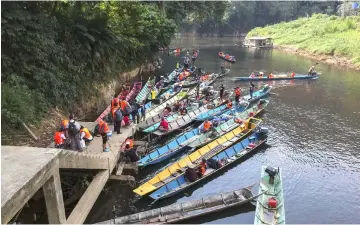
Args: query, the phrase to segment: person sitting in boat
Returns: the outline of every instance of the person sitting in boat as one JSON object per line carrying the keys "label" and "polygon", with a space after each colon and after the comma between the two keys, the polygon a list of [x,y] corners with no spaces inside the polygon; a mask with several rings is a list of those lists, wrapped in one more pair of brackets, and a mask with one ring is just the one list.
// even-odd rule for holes
{"label": "person sitting in boat", "polygon": [[199,177],[195,169],[195,166],[193,164],[189,164],[185,172],[184,178],[189,181],[192,182],[196,181]]}
{"label": "person sitting in boat", "polygon": [[203,158],[200,164],[199,170],[198,173],[199,177],[205,176],[204,175],[205,173],[207,168],[206,159]]}
{"label": "person sitting in boat", "polygon": [[229,101],[226,105],[227,108],[229,109],[233,108],[231,107],[233,106],[231,101]]}
{"label": "person sitting in boat", "polygon": [[213,125],[209,120],[205,120],[204,123],[201,124],[199,128],[200,133],[207,133]]}
{"label": "person sitting in boat", "polygon": [[180,111],[178,110],[181,108],[181,104],[179,101],[175,103],[173,109],[174,112]]}
{"label": "person sitting in boat", "polygon": [[225,56],[225,59],[229,59],[230,57],[227,53]]}
{"label": "person sitting in boat", "polygon": [[125,145],[124,154],[126,161],[133,162],[138,162],[136,161],[140,160],[140,158],[138,154],[137,153],[136,148],[131,147],[129,144],[127,144]]}
{"label": "person sitting in boat", "polygon": [[268,76],[268,78],[273,78],[273,74],[270,72]]}
{"label": "person sitting in boat", "polygon": [[264,73],[262,72],[260,72],[258,77],[261,78],[263,78]]}
{"label": "person sitting in boat", "polygon": [[214,169],[218,169],[222,167],[223,166],[221,162],[218,160],[211,158],[212,159],[208,159],[206,162],[208,168]]}
{"label": "person sitting in boat", "polygon": [[185,106],[182,106],[179,110],[180,114],[182,115],[186,115],[188,111],[187,110]]}
{"label": "person sitting in boat", "polygon": [[155,86],[157,89],[163,88],[162,87],[163,85],[161,81],[158,81]]}
{"label": "person sitting in boat", "polygon": [[159,130],[164,132],[168,131],[169,127],[169,125],[165,118],[163,117],[161,120],[159,127]]}
{"label": "person sitting in boat", "polygon": [[253,71],[249,77],[250,78],[255,78],[255,73]]}
{"label": "person sitting in boat", "polygon": [[294,71],[292,71],[291,76],[293,79],[295,76],[295,75]]}
{"label": "person sitting in boat", "polygon": [[176,64],[176,69],[179,69],[180,67],[180,65],[179,60]]}

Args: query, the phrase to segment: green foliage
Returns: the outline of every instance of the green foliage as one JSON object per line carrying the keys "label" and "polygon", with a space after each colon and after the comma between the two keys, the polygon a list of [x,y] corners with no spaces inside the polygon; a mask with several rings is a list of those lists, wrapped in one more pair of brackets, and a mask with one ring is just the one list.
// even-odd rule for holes
{"label": "green foliage", "polygon": [[75,103],[87,100],[89,96],[97,95],[94,85],[106,83],[122,72],[132,69],[146,61],[160,47],[168,46],[175,31],[175,24],[161,14],[157,5],[140,2],[81,2],[2,2],[2,117],[5,125],[17,125],[20,117],[24,122],[37,122],[50,107],[57,107],[70,111]]}
{"label": "green foliage", "polygon": [[302,18],[286,23],[285,22],[261,28],[255,28],[248,33],[248,36],[270,36],[274,39],[274,43],[280,45],[287,45],[292,46],[315,53],[339,56],[345,56],[351,59],[354,64],[360,65],[360,16],[353,16],[344,18],[322,14],[315,14],[310,18]]}

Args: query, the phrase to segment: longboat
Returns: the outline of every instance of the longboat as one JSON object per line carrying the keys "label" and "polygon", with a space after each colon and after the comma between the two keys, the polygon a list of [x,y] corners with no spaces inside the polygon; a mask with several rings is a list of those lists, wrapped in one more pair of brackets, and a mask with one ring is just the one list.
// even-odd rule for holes
{"label": "longboat", "polygon": [[256,208],[255,214],[254,225],[267,224],[285,224],[285,210],[283,192],[282,178],[280,168],[277,168],[262,166],[261,173],[261,179],[259,187],[259,193],[265,193],[257,199]]}
{"label": "longboat", "polygon": [[254,195],[253,190],[257,183],[255,183],[247,187],[217,194],[204,197],[203,198],[179,203],[175,203],[167,206],[146,211],[141,212],[134,214],[116,218],[98,223],[100,224],[161,224],[176,223],[195,218],[231,209],[235,207],[240,207],[256,200],[259,195]]}
{"label": "longboat", "polygon": [[138,104],[145,102],[143,101],[147,99],[147,97],[154,86],[155,80],[155,79],[150,77],[146,83],[143,87],[140,92],[136,97],[135,99],[137,103],[140,103]]}
{"label": "longboat", "polygon": [[234,77],[231,79],[238,81],[248,81],[246,82],[253,81],[268,81],[285,80],[310,80],[308,79],[314,80],[319,78],[319,75],[311,75],[295,74],[294,78],[290,75],[282,74],[280,75],[272,75],[275,76],[271,78],[265,77]]}
{"label": "longboat", "polygon": [[229,62],[233,62],[232,63],[236,62],[235,56],[231,56],[229,55],[230,58],[226,58],[226,56],[223,52],[219,52],[218,54],[220,58]]}
{"label": "longboat", "polygon": [[142,82],[135,82],[133,86],[133,87],[129,93],[125,98],[126,101],[129,102],[136,97],[141,90],[142,88]]}

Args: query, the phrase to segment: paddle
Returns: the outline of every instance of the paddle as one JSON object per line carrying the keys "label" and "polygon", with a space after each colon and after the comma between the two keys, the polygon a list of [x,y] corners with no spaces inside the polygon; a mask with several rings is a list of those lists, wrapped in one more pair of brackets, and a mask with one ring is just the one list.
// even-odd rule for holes
{"label": "paddle", "polygon": [[279,96],[279,93],[269,92],[270,94],[274,95]]}

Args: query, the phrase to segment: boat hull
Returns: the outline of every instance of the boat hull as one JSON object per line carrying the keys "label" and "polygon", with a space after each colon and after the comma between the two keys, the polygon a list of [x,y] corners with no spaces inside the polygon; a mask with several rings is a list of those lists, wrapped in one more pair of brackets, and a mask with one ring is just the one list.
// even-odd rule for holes
{"label": "boat hull", "polygon": [[311,80],[318,79],[319,77],[319,75],[307,76],[309,75],[302,75],[298,74],[294,76],[296,77],[287,77],[269,78],[261,78],[257,77],[253,78],[247,77],[236,77],[232,78],[233,80],[242,81],[268,81],[285,80]]}
{"label": "boat hull", "polygon": [[[270,177],[265,171],[267,167],[266,166],[262,166],[260,186],[259,187],[259,191],[258,195],[260,195],[257,200],[255,214],[254,225],[267,224],[285,224],[285,211],[283,193],[282,181],[281,172],[279,168],[277,168],[279,174],[275,175],[273,185],[270,181]],[[276,208],[269,208],[267,203],[268,203],[269,198],[274,198],[277,200],[277,204]]]}

